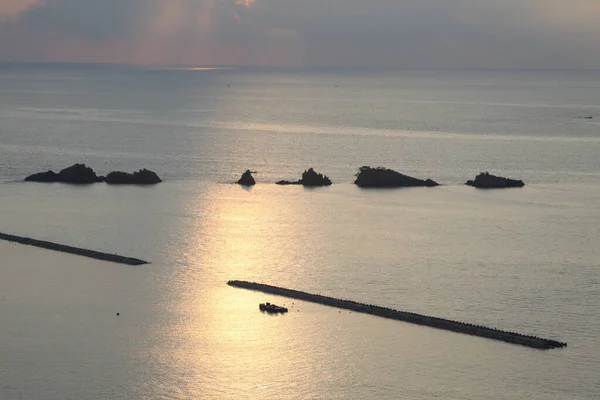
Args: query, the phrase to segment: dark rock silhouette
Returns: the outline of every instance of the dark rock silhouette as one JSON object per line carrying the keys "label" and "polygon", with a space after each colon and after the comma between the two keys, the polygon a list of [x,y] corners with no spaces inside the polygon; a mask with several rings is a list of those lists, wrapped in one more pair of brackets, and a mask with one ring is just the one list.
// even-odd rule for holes
{"label": "dark rock silhouette", "polygon": [[281,185],[301,185],[310,187],[329,186],[333,183],[328,176],[318,173],[312,168],[308,168],[310,169],[304,171],[300,180],[296,181],[292,181],[282,180],[275,183]]}
{"label": "dark rock silhouette", "polygon": [[304,186],[331,186],[332,182],[329,177],[320,173],[317,173],[312,167],[302,173],[302,178],[299,182]]}
{"label": "dark rock silhouette", "polygon": [[300,183],[299,181],[295,181],[295,182],[285,180],[281,180],[276,182],[277,185],[300,185]]}
{"label": "dark rock silhouette", "polygon": [[108,184],[124,184],[147,185],[151,185],[160,183],[162,181],[155,172],[145,169],[141,170],[133,173],[132,174],[120,171],[115,171],[108,174],[108,175],[102,180]]}
{"label": "dark rock silhouette", "polygon": [[504,188],[508,188],[521,187],[526,186],[522,180],[518,180],[496,176],[492,175],[487,172],[482,172],[473,180],[468,180],[465,184],[472,187],[484,189]]}
{"label": "dark rock silhouette", "polygon": [[163,181],[152,171],[145,169],[139,171],[132,174],[119,171],[109,173],[106,177],[101,176],[97,176],[93,169],[83,164],[75,164],[62,170],[57,174],[52,171],[42,172],[28,176],[24,181],[37,182],[55,182],[75,184],[89,184],[99,182],[105,182],[111,184],[140,184],[142,185],[159,183]]}
{"label": "dark rock silhouette", "polygon": [[74,164],[73,166],[65,168],[58,173],[58,178],[60,182],[71,183],[76,183],[85,184],[99,182],[99,178],[98,177],[92,168],[88,167],[84,164]]}
{"label": "dark rock silhouette", "polygon": [[252,186],[256,184],[256,182],[252,175],[253,171],[247,170],[242,174],[241,178],[235,183],[242,185],[243,186]]}
{"label": "dark rock silhouette", "polygon": [[423,180],[405,175],[393,170],[380,167],[375,168],[367,166],[362,166],[356,176],[355,184],[360,187],[373,188],[415,187],[434,187],[439,185],[438,183],[430,179]]}
{"label": "dark rock silhouette", "polygon": [[62,170],[57,174],[52,171],[49,171],[32,175],[25,178],[25,181],[42,182],[56,182],[78,184],[88,184],[100,182],[100,179],[92,169],[84,164],[75,164]]}
{"label": "dark rock silhouette", "polygon": [[48,171],[46,172],[42,172],[31,175],[25,178],[25,181],[36,182],[58,182],[58,174],[52,171]]}

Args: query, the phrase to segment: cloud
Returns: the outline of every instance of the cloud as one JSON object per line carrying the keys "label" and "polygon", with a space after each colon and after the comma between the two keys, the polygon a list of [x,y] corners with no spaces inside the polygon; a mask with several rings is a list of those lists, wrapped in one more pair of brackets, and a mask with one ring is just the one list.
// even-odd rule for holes
{"label": "cloud", "polygon": [[33,0],[0,0],[0,16],[11,18],[0,25],[0,60],[64,60],[175,64],[369,65],[400,67],[425,67],[600,68],[600,2],[596,0],[573,0],[567,3],[559,0],[101,0],[48,0],[43,4]]}
{"label": "cloud", "polygon": [[0,0],[0,19],[11,19],[16,17],[20,14],[37,5],[41,4],[43,0]]}

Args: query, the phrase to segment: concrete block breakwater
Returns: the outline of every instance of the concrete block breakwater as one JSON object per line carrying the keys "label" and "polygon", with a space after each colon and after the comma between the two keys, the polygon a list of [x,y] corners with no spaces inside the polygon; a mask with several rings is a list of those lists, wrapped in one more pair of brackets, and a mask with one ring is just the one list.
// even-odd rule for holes
{"label": "concrete block breakwater", "polygon": [[233,280],[227,283],[231,286],[301,300],[372,315],[451,331],[481,337],[497,340],[538,349],[550,349],[566,347],[566,343],[518,333],[503,331],[498,329],[418,314],[409,312],[401,311],[375,305],[361,303],[349,300],[345,300],[289,289],[253,282]]}
{"label": "concrete block breakwater", "polygon": [[72,254],[100,260],[105,261],[129,265],[139,265],[148,264],[148,262],[139,259],[113,254],[106,253],[85,249],[39,240],[1,233],[0,234],[0,239],[6,241],[18,243],[56,251]]}

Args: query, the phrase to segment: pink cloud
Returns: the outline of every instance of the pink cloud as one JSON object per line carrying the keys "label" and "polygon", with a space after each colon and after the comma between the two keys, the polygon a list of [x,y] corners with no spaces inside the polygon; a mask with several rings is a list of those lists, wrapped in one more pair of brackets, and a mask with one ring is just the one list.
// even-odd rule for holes
{"label": "pink cloud", "polygon": [[252,7],[256,2],[256,0],[236,0],[236,2],[235,4],[239,6],[244,6],[248,8]]}
{"label": "pink cloud", "polygon": [[35,6],[43,3],[43,0],[0,0],[0,19],[10,19],[16,17],[23,12]]}

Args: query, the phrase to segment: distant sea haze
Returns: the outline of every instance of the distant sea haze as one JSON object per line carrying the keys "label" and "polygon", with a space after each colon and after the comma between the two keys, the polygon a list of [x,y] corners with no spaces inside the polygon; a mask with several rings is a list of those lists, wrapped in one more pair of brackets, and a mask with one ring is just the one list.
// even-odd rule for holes
{"label": "distant sea haze", "polygon": [[[200,70],[146,69],[72,65],[30,65],[18,68],[2,64],[0,70],[0,232],[114,254],[122,254],[152,261],[140,266],[121,265],[0,241],[0,399],[258,398],[263,399],[425,399],[596,399],[600,360],[597,228],[600,224],[600,73],[592,71],[439,71],[360,69],[243,68]],[[256,282],[567,342],[567,348],[541,352],[503,343],[229,287],[230,279]],[[26,176],[83,162],[105,177],[110,171],[154,170],[164,182],[156,185],[71,185],[22,182]],[[436,189],[364,190],[353,185],[359,166],[388,167],[404,174],[441,183]],[[524,188],[494,191],[477,190],[463,184],[483,172],[525,181]],[[281,179],[297,180],[310,167],[332,179],[334,185],[315,189],[274,184]],[[267,302],[285,306],[290,312],[276,317],[260,313],[258,304]],[[233,184],[245,170],[255,171],[256,185],[250,189]]]}

